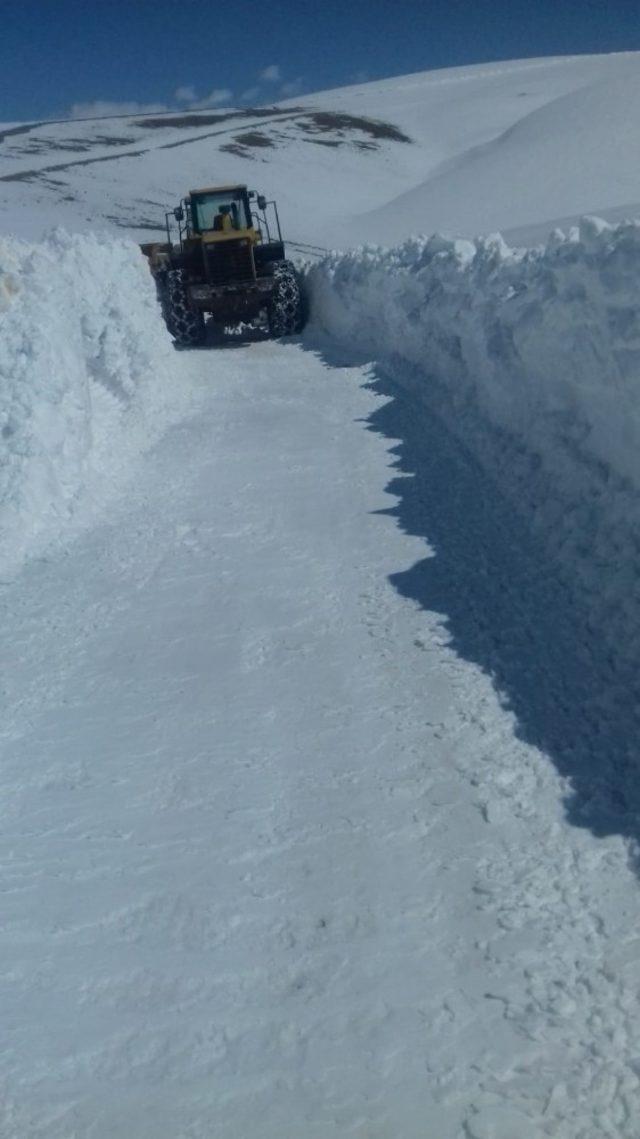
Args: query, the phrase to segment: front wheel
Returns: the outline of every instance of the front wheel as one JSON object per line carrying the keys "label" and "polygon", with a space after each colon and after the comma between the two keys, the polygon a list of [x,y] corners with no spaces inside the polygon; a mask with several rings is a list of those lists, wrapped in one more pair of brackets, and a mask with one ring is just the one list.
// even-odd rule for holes
{"label": "front wheel", "polygon": [[161,292],[162,307],[167,327],[175,342],[181,346],[193,346],[202,343],[205,333],[204,315],[190,305],[183,269],[167,271]]}
{"label": "front wheel", "polygon": [[286,261],[275,264],[273,274],[275,283],[268,305],[268,322],[271,335],[276,338],[297,334],[302,330],[304,323],[303,300],[299,282],[293,263]]}

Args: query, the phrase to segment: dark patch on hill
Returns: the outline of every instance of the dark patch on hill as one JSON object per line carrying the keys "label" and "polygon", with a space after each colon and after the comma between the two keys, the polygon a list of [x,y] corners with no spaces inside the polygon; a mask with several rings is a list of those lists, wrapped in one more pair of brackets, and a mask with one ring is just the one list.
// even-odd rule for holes
{"label": "dark patch on hill", "polygon": [[100,135],[88,140],[91,145],[108,146],[126,146],[132,144],[137,140],[131,137],[121,136],[114,136]]}
{"label": "dark patch on hill", "polygon": [[31,131],[45,125],[43,122],[37,122],[6,129],[0,132],[0,143],[4,142],[7,138],[24,134],[27,134]]}
{"label": "dark patch on hill", "polygon": [[166,228],[156,220],[146,218],[132,219],[128,219],[114,215],[106,215],[107,219],[120,228],[127,229],[142,230],[146,231],[164,233]]}
{"label": "dark patch on hill", "polygon": [[201,115],[191,114],[142,119],[135,122],[135,126],[144,129],[162,129],[173,128],[184,129],[196,127],[216,125],[236,116],[232,114],[223,114]]}
{"label": "dark patch on hill", "polygon": [[220,152],[228,153],[244,159],[255,160],[253,155],[244,147],[236,143],[228,143],[219,147]]}
{"label": "dark patch on hill", "polygon": [[22,153],[33,154],[57,151],[77,153],[88,152],[92,147],[91,140],[71,138],[51,139],[34,136],[22,149]]}
{"label": "dark patch on hill", "polygon": [[372,139],[408,143],[413,141],[393,124],[381,120],[371,119],[339,112],[331,112],[316,111],[306,113],[299,121],[304,130],[308,131],[340,134],[351,133],[356,131],[369,135]]}
{"label": "dark patch on hill", "polygon": [[162,129],[172,128],[185,129],[216,125],[236,119],[257,118],[284,116],[290,116],[295,112],[299,112],[304,109],[299,107],[282,109],[271,107],[261,107],[208,114],[197,113],[181,114],[169,114],[165,116],[147,117],[137,120],[134,125],[141,128]]}
{"label": "dark patch on hill", "polygon": [[344,145],[344,140],[317,139],[313,138],[308,138],[303,141],[311,144],[325,146],[323,147],[337,148]]}
{"label": "dark patch on hill", "polygon": [[[381,141],[411,143],[411,139],[391,123],[342,113],[308,110],[297,107],[284,109],[270,108],[249,109],[224,115],[206,116],[190,115],[173,118],[173,123],[201,124],[206,117],[214,122],[257,117],[279,125],[286,122],[304,131],[306,136],[321,134],[332,134],[338,137],[327,141],[339,145],[348,143],[361,149],[376,149]],[[155,149],[140,145],[137,149],[46,166],[37,170],[31,169],[0,176],[0,182],[35,181],[47,173],[116,160],[137,158]],[[268,142],[262,131],[248,131],[244,135],[253,139],[251,143],[242,142],[240,134],[219,149],[247,158],[252,158],[251,150],[258,147],[277,146],[276,142]],[[194,145],[202,140],[231,134],[234,127],[224,126],[207,132],[159,144],[158,150]],[[158,119],[159,125],[168,126],[166,118]],[[367,136],[364,140],[352,137],[355,133]],[[142,120],[134,125],[142,126],[146,124]],[[256,143],[256,137],[266,139]]]}
{"label": "dark patch on hill", "polygon": [[259,131],[251,131],[235,137],[234,141],[238,144],[244,147],[256,148],[273,148],[275,144],[271,138]]}

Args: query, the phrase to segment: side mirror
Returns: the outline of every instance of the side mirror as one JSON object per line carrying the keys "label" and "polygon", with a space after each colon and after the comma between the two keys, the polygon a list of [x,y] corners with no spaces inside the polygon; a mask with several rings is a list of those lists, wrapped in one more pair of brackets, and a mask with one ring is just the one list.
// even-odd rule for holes
{"label": "side mirror", "polygon": [[255,199],[256,195],[256,192],[254,191],[249,191],[248,195],[249,199]]}
{"label": "side mirror", "polygon": [[263,195],[258,195],[257,200],[257,204],[259,209],[264,212],[267,206],[267,198]]}
{"label": "side mirror", "polygon": [[174,209],[173,213],[176,221],[180,222],[184,220],[184,210],[182,206],[179,206]]}

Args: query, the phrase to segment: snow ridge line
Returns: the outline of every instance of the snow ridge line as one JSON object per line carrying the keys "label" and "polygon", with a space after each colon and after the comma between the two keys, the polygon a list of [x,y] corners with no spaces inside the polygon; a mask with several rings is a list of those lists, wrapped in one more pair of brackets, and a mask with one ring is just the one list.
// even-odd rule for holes
{"label": "snow ridge line", "polygon": [[428,411],[436,411],[490,472],[500,489],[527,518],[585,604],[591,630],[608,640],[626,677],[640,649],[640,604],[634,584],[639,568],[640,532],[640,225],[631,222],[615,226],[587,217],[566,235],[555,230],[544,248],[511,250],[499,235],[467,241],[436,236],[414,238],[394,250],[368,246],[345,254],[334,254],[306,270],[313,325],[363,358],[377,357]]}
{"label": "snow ridge line", "polygon": [[0,242],[0,432],[3,444],[0,465],[0,577],[7,580],[27,557],[52,541],[65,541],[75,523],[86,524],[133,469],[136,456],[149,447],[167,425],[172,407],[181,401],[170,381],[171,343],[159,313],[153,282],[138,248],[131,242],[105,235],[70,235],[59,229],[39,245],[4,237]]}

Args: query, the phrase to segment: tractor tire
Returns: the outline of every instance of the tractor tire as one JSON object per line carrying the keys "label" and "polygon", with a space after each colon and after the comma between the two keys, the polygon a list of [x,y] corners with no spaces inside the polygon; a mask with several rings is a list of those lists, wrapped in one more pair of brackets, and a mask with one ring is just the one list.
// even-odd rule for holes
{"label": "tractor tire", "polygon": [[163,313],[167,327],[176,344],[180,346],[193,346],[201,344],[205,335],[205,325],[203,313],[195,309],[190,304],[183,270],[169,270],[165,276],[161,293]]}
{"label": "tractor tire", "polygon": [[287,260],[275,264],[273,272],[275,286],[271,295],[267,311],[269,328],[272,337],[277,338],[298,334],[302,329],[304,324],[304,311],[302,295],[297,275],[293,264]]}

